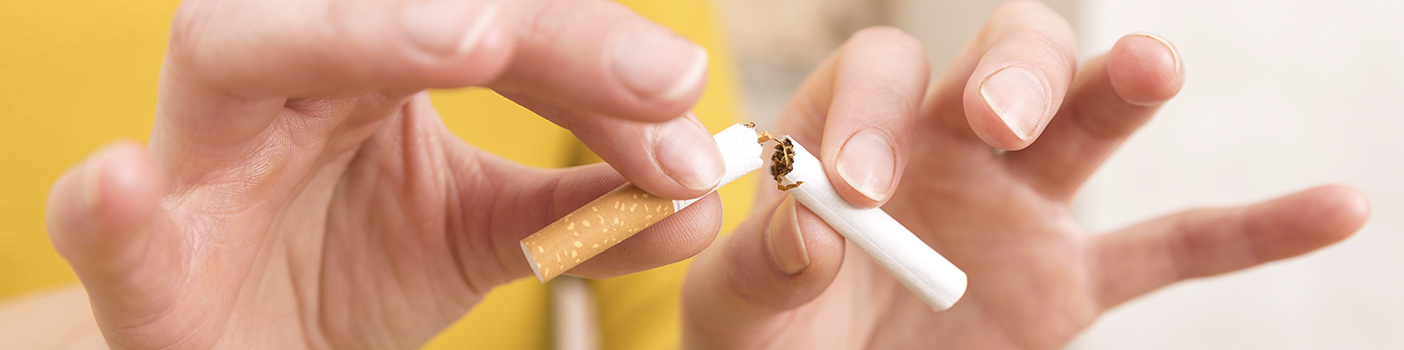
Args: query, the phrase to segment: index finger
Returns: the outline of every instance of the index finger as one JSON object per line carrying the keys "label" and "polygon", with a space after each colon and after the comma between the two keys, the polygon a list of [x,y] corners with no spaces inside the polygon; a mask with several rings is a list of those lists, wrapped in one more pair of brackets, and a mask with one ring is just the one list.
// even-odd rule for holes
{"label": "index finger", "polygon": [[[630,179],[653,193],[672,198],[693,198],[706,194],[720,177],[719,156],[706,130],[681,115],[699,98],[706,75],[706,50],[616,3],[600,0],[565,1],[427,0],[313,0],[292,6],[280,1],[259,0],[247,2],[191,1],[183,5],[174,21],[152,146],[164,158],[198,160],[212,165],[191,168],[203,173],[242,167],[240,161],[265,148],[244,146],[271,126],[298,125],[297,138],[310,138],[309,145],[344,134],[354,135],[338,145],[354,145],[365,139],[363,128],[340,128],[354,113],[357,123],[371,126],[405,107],[408,95],[426,87],[489,86],[510,95],[519,95],[567,111],[587,121],[552,119],[567,128],[600,120],[626,126],[597,132],[572,128],[577,134],[594,133],[610,140],[586,144],[598,149]],[[290,104],[349,96],[371,96],[367,99],[311,103],[327,113],[286,113]],[[663,145],[623,138],[630,135],[681,140]],[[346,151],[344,147],[324,150],[328,155]],[[173,184],[182,184],[184,176],[172,176]]]}

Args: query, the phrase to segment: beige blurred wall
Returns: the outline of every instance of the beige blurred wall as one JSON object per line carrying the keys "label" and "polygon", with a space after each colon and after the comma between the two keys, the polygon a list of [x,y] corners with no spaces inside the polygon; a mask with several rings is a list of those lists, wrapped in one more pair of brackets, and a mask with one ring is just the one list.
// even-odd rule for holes
{"label": "beige blurred wall", "polygon": [[[1404,349],[1404,181],[1404,24],[1404,1],[1218,0],[1060,0],[1049,3],[1076,28],[1083,57],[1104,52],[1122,35],[1143,30],[1162,35],[1177,43],[1189,75],[1183,92],[1119,151],[1082,191],[1074,207],[1080,221],[1097,230],[1109,230],[1192,206],[1237,204],[1260,200],[1323,183],[1349,183],[1369,193],[1376,207],[1372,219],[1357,236],[1316,253],[1243,272],[1178,284],[1112,310],[1067,348],[1073,349]],[[935,74],[939,74],[1001,1],[874,0],[721,0],[742,69],[749,116],[768,125],[808,70],[856,29],[881,23],[902,28],[924,42]]]}
{"label": "beige blurred wall", "polygon": [[[737,54],[747,91],[746,101],[748,116],[767,126],[782,109],[783,104],[809,71],[858,29],[876,25],[895,26],[918,38],[925,46],[933,75],[943,72],[960,49],[978,30],[992,11],[1004,1],[982,0],[957,1],[901,0],[718,0],[719,5],[728,22],[728,30]],[[1072,22],[1078,17],[1075,0],[1051,0],[1045,2]]]}

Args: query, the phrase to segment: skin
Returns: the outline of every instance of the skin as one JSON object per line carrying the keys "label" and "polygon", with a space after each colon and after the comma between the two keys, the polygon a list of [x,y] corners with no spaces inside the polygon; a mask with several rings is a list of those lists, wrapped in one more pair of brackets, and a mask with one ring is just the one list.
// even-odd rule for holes
{"label": "skin", "polygon": [[[159,93],[157,122],[147,149],[123,142],[97,152],[54,184],[48,210],[51,238],[81,279],[106,344],[113,348],[414,348],[469,310],[494,286],[529,274],[515,241],[628,179],[649,191],[669,198],[690,198],[706,191],[681,184],[657,159],[651,140],[672,123],[696,123],[681,115],[702,91],[700,82],[663,97],[631,91],[608,73],[608,46],[624,29],[652,25],[617,5],[601,1],[525,1],[502,4],[479,44],[467,52],[424,49],[396,26],[395,14],[407,1],[308,2],[289,10],[282,1],[187,1],[177,15]],[[859,206],[882,206],[971,276],[970,290],[952,310],[934,314],[860,254],[845,254],[845,243],[801,205],[792,216],[809,261],[798,271],[779,272],[763,237],[782,195],[772,189],[761,196],[761,212],[698,260],[685,288],[685,346],[726,348],[903,347],[914,343],[956,348],[1052,348],[1064,343],[1108,307],[1180,279],[1220,273],[1302,253],[1343,238],[1359,227],[1369,207],[1362,195],[1345,187],[1323,187],[1255,206],[1189,211],[1102,236],[1087,236],[1066,214],[1071,195],[1108,153],[1178,90],[1184,74],[1176,55],[1153,37],[1128,37],[1107,55],[1076,68],[1068,25],[1042,5],[1019,1],[1003,7],[962,57],[929,91],[924,57],[914,40],[890,28],[859,32],[806,83],[776,129],[819,151],[833,177],[845,143],[859,133],[872,133],[891,143],[894,173],[917,174],[892,178],[885,195],[870,198],[841,178],[834,179],[842,196]],[[426,87],[488,86],[573,132],[611,164],[552,171],[526,168],[479,151],[448,134],[422,91]],[[720,204],[711,196],[573,271],[578,276],[605,277],[651,268],[693,256],[711,242],[720,223]],[[1011,65],[1025,66],[1045,79],[1052,103],[1031,138],[1016,137],[974,89],[990,73]]]}
{"label": "skin", "polygon": [[[1180,89],[1185,75],[1177,51],[1160,37],[1138,34],[1125,36],[1108,52],[1076,67],[1070,27],[1046,6],[1032,2],[1010,2],[999,9],[950,69],[927,89],[924,58],[913,39],[892,29],[876,28],[857,33],[806,81],[773,133],[791,135],[811,149],[819,149],[832,181],[839,185],[833,160],[851,134],[876,133],[893,140],[900,177],[886,201],[875,201],[841,184],[837,189],[855,206],[880,206],[969,275],[969,286],[962,300],[946,311],[934,312],[803,206],[781,206],[785,194],[765,184],[754,215],[724,242],[713,245],[695,261],[684,288],[684,346],[691,349],[906,348],[925,346],[947,349],[1058,349],[1110,308],[1176,281],[1229,272],[1305,253],[1346,238],[1361,227],[1369,212],[1369,201],[1357,190],[1337,184],[1317,187],[1249,206],[1191,209],[1096,236],[1085,230],[1069,214],[1073,194],[1112,151]],[[1052,106],[1039,123],[1037,141],[1018,139],[980,96],[980,84],[989,74],[1011,65],[1029,68],[1049,83]],[[794,251],[804,251],[808,261],[796,260]],[[771,238],[793,232],[799,239]]]}

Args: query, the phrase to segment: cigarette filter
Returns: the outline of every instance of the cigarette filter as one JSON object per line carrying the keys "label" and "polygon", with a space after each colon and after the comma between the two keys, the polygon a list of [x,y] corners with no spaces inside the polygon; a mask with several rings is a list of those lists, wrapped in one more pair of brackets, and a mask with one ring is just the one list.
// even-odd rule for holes
{"label": "cigarette filter", "polygon": [[[529,264],[537,278],[544,283],[563,273],[663,219],[679,211],[700,199],[674,200],[659,197],[643,191],[629,182],[577,209],[521,241],[520,245]],[[763,149],[752,124],[736,124],[714,135],[714,139],[723,157],[725,172],[717,188],[733,181],[763,166]]]}
{"label": "cigarette filter", "polygon": [[782,142],[791,140],[793,152],[792,169],[787,173],[776,177],[782,188],[791,187],[788,191],[796,200],[803,204],[864,252],[932,308],[938,311],[947,309],[963,296],[967,285],[967,275],[922,241],[914,234],[879,208],[864,209],[853,206],[841,197],[832,186],[821,163],[798,143],[786,136]]}

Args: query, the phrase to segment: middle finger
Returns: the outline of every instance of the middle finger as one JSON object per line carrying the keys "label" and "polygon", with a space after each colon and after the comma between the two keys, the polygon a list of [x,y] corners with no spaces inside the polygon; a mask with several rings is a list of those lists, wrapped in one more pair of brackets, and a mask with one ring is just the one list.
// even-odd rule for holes
{"label": "middle finger", "polygon": [[[959,146],[979,145],[978,139],[992,147],[1008,150],[1022,149],[1033,143],[1049,120],[1059,108],[1072,80],[1076,65],[1075,40],[1070,26],[1063,18],[1043,4],[1031,1],[1014,1],[1000,7],[972,41],[957,57],[954,62],[929,93],[922,114],[932,127],[954,137]],[[985,147],[972,147],[987,152]]]}

